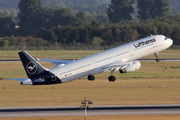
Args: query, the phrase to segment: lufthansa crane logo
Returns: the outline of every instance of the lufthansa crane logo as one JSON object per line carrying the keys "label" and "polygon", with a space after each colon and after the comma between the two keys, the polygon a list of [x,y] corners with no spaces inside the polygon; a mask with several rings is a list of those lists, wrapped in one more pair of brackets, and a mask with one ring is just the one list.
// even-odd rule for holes
{"label": "lufthansa crane logo", "polygon": [[37,70],[37,66],[35,62],[32,61],[28,63],[26,69],[29,74],[35,74]]}

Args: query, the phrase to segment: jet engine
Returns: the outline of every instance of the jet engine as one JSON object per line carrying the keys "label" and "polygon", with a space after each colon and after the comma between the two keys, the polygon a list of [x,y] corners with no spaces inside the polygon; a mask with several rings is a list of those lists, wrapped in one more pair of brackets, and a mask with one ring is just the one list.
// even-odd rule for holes
{"label": "jet engine", "polygon": [[141,67],[141,63],[138,61],[132,61],[128,63],[130,64],[129,65],[123,69],[121,68],[120,67],[119,72],[123,74],[123,73],[127,73],[132,72],[137,70]]}

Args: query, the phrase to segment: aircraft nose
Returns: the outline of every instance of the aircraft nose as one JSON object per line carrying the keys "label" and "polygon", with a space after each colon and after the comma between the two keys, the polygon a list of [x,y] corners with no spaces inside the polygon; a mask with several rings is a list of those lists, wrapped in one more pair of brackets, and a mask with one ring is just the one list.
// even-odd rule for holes
{"label": "aircraft nose", "polygon": [[168,44],[171,46],[173,44],[173,40],[169,38],[168,40]]}

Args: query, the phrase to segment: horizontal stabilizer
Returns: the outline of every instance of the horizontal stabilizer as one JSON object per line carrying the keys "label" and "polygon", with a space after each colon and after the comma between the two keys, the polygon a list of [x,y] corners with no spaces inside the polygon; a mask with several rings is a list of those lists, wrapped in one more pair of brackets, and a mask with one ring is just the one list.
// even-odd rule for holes
{"label": "horizontal stabilizer", "polygon": [[21,81],[27,80],[27,78],[11,78],[7,80]]}
{"label": "horizontal stabilizer", "polygon": [[33,84],[31,79],[27,78],[9,78],[11,79],[7,79],[10,80],[21,81],[21,85],[32,85]]}

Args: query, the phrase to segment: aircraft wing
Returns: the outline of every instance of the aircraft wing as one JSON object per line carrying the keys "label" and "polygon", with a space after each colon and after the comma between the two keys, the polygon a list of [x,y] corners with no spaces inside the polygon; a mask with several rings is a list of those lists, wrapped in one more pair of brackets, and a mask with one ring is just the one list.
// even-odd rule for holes
{"label": "aircraft wing", "polygon": [[124,69],[130,65],[130,63],[129,62],[125,62],[119,61],[114,63],[113,63],[109,65],[102,68],[102,72],[115,72],[119,70],[120,69]]}
{"label": "aircraft wing", "polygon": [[118,61],[102,68],[102,72],[111,72],[111,73],[115,72],[119,70],[123,73],[125,73],[132,72],[138,70],[141,66],[140,62],[138,61],[130,61],[128,62]]}
{"label": "aircraft wing", "polygon": [[38,59],[38,61],[50,62],[57,65],[62,64],[66,64],[74,62],[76,60],[63,60],[49,59]]}

